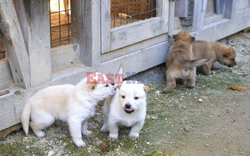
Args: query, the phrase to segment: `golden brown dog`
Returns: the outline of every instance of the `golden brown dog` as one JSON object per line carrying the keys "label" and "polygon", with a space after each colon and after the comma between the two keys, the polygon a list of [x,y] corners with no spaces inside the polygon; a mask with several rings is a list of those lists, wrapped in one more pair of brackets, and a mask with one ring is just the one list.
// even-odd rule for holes
{"label": "golden brown dog", "polygon": [[191,33],[185,32],[181,32],[176,35],[172,36],[175,40],[175,42],[170,52],[166,61],[166,69],[167,67],[166,76],[166,87],[162,90],[165,92],[169,92],[173,90],[176,86],[176,80],[181,80],[182,82],[186,81],[187,83],[187,87],[192,89],[195,85],[196,66],[200,66],[207,62],[209,60],[206,58],[195,60],[193,60],[192,47],[192,42],[196,39],[189,34]]}
{"label": "golden brown dog", "polygon": [[203,70],[206,75],[212,74],[211,73],[211,69],[214,63],[217,61],[221,64],[231,67],[235,66],[237,64],[235,60],[236,56],[236,54],[233,48],[229,46],[216,42],[201,41],[197,41],[192,44],[193,46],[193,54],[195,59],[208,58],[209,58],[209,62],[203,65]]}

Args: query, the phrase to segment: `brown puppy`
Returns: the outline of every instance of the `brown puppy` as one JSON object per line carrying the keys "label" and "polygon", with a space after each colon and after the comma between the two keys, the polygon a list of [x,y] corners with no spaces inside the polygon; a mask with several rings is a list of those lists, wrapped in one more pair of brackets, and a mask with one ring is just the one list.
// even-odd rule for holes
{"label": "brown puppy", "polygon": [[185,32],[181,32],[176,35],[172,37],[176,40],[170,52],[166,61],[166,69],[167,67],[166,76],[166,87],[162,90],[165,92],[169,92],[173,90],[176,86],[176,80],[181,80],[181,82],[187,81],[187,87],[192,89],[195,85],[196,66],[200,66],[207,62],[209,60],[206,58],[195,60],[193,60],[192,47],[192,42],[196,39],[189,34],[191,33]]}
{"label": "brown puppy", "polygon": [[235,60],[236,56],[236,54],[233,48],[229,46],[216,42],[201,41],[197,41],[192,44],[193,46],[193,54],[195,59],[208,58],[209,58],[209,62],[203,65],[203,70],[206,75],[212,74],[211,73],[211,69],[214,63],[217,61],[221,64],[231,67],[235,66],[237,64]]}

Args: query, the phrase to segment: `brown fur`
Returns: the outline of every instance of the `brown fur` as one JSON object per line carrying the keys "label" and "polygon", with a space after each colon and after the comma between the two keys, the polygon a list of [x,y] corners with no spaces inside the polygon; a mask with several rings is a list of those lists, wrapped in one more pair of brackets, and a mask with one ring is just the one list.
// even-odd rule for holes
{"label": "brown fur", "polygon": [[206,75],[212,74],[211,73],[211,69],[214,63],[217,61],[221,64],[231,67],[232,67],[237,64],[235,60],[236,56],[236,54],[233,48],[229,46],[221,44],[217,42],[199,41],[192,43],[193,47],[193,51],[194,57],[195,59],[208,58],[209,58],[209,62],[203,65],[203,70]]}
{"label": "brown fur", "polygon": [[180,80],[182,82],[186,81],[187,83],[187,87],[192,89],[195,85],[195,67],[201,65],[202,65],[208,61],[208,59],[203,59],[193,60],[192,52],[192,48],[191,44],[194,39],[188,32],[181,32],[174,36],[176,40],[170,52],[166,61],[166,69],[167,67],[166,76],[166,87],[162,90],[165,92],[169,92],[173,90],[176,86],[176,80]]}

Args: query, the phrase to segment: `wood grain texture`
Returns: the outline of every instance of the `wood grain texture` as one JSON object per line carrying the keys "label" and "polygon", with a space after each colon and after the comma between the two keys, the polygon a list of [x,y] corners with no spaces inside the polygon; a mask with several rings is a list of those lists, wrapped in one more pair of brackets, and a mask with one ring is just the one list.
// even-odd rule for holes
{"label": "wood grain texture", "polygon": [[202,28],[202,27],[204,23],[204,19],[206,12],[206,10],[207,0],[195,0],[194,3],[194,11],[193,16],[192,31],[196,31]]}
{"label": "wood grain texture", "polygon": [[23,35],[14,5],[12,1],[6,0],[1,0],[0,3],[0,33],[4,41],[5,48],[7,52],[8,58],[12,73],[16,86],[22,87],[25,88],[29,88],[30,86],[30,70],[28,53],[25,44]]}
{"label": "wood grain texture", "polygon": [[25,30],[28,34],[27,36],[28,44],[27,48],[29,53],[30,68],[30,72],[31,86],[36,86],[47,81],[51,78],[51,54],[50,49],[51,51],[50,38],[50,31],[49,8],[49,1],[45,0],[25,0],[24,2],[25,10],[27,17],[28,26]]}

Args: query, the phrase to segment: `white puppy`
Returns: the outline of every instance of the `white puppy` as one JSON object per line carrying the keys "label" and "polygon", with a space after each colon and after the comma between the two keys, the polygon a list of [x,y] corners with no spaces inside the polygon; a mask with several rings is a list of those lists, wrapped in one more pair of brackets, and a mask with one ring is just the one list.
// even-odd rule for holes
{"label": "white puppy", "polygon": [[82,133],[85,135],[90,135],[92,132],[87,130],[87,119],[95,115],[95,107],[99,101],[104,99],[109,96],[114,94],[116,89],[115,87],[109,84],[101,83],[97,79],[98,75],[102,75],[105,81],[107,80],[106,76],[99,73],[91,81],[88,77],[84,78],[81,82],[76,85],[61,85],[49,87],[41,90],[29,99],[24,108],[21,118],[22,125],[27,136],[29,128],[29,121],[31,127],[33,131],[37,137],[41,137],[45,136],[45,132],[43,130],[52,124],[57,119],[68,122],[70,132],[74,142],[78,147],[82,147],[86,145],[82,140]]}
{"label": "white puppy", "polygon": [[110,96],[105,100],[104,107],[104,114],[105,116],[104,123],[101,129],[102,132],[108,132],[109,130],[109,139],[112,140],[117,140],[118,138],[118,126],[124,126],[131,127],[131,132],[130,130],[129,138],[133,140],[139,138],[139,134],[144,124],[144,122],[146,115],[146,109],[147,105],[146,98],[146,93],[149,92],[150,88],[136,81],[124,81],[121,86],[116,87],[119,88],[114,96]]}

